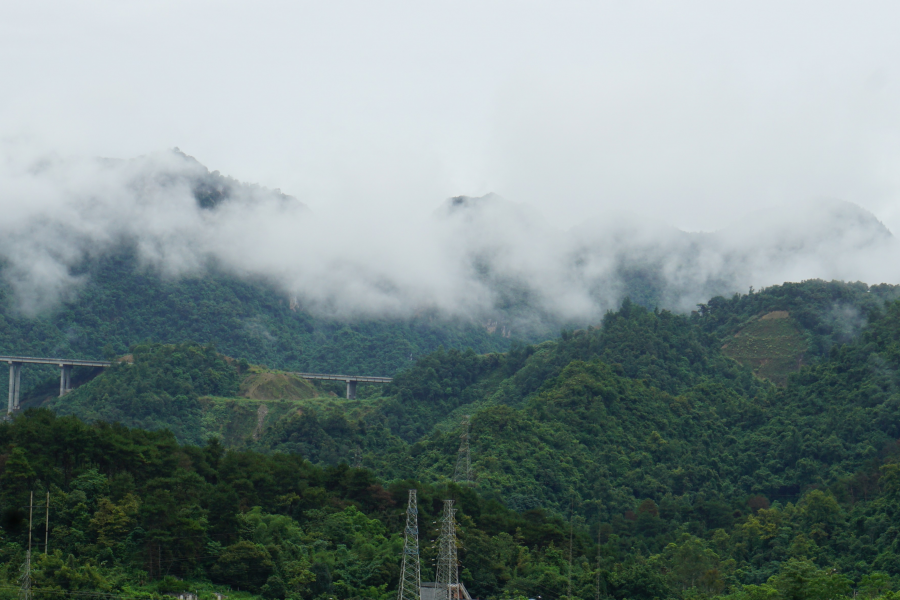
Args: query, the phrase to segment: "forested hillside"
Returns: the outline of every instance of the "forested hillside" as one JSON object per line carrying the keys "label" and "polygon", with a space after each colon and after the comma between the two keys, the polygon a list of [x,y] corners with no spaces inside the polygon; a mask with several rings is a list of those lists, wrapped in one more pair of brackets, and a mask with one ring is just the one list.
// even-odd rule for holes
{"label": "forested hillside", "polygon": [[[418,357],[440,348],[474,348],[478,353],[507,349],[511,339],[500,329],[486,327],[483,323],[445,318],[427,313],[405,319],[370,318],[346,319],[316,317],[264,282],[248,281],[217,271],[172,280],[150,269],[141,267],[132,251],[124,251],[87,264],[83,273],[84,284],[68,301],[52,311],[35,317],[17,312],[9,286],[0,285],[0,354],[95,359],[125,354],[132,345],[144,342],[197,342],[215,345],[222,353],[275,368],[312,372],[391,375]],[[30,387],[53,372],[52,368],[29,367],[23,370],[24,387]],[[0,386],[5,385],[6,373],[0,373]]]}
{"label": "forested hillside", "polygon": [[[586,328],[627,297],[643,306],[689,313],[700,300],[705,330],[720,337],[778,304],[807,335],[809,355],[823,356],[832,342],[854,338],[868,309],[898,294],[894,286],[785,284],[759,293],[707,301],[705,296],[747,289],[745,282],[766,280],[796,260],[819,262],[830,256],[874,251],[893,239],[889,231],[863,208],[842,202],[820,206],[810,230],[785,227],[769,236],[753,235],[752,247],[729,247],[734,233],[691,234],[638,221],[585,224],[564,234],[547,227],[548,221],[496,196],[451,198],[421,224],[424,248],[372,252],[385,238],[345,244],[335,224],[319,219],[293,197],[225,177],[177,151],[128,161],[100,160],[83,166],[105,184],[82,189],[60,162],[58,194],[79,206],[71,212],[23,213],[0,242],[0,354],[98,358],[124,355],[131,346],[145,342],[214,344],[220,353],[277,369],[393,375],[440,347],[481,353],[508,351],[513,340],[531,344],[554,337],[561,328]],[[31,366],[23,371],[25,388],[31,388],[53,371]],[[780,362],[805,364],[797,345]],[[754,343],[747,343],[734,355],[753,357]]]}
{"label": "forested hillside", "polygon": [[[71,417],[56,418],[47,410],[28,412],[11,423],[0,424],[0,447],[4,448],[0,495],[3,533],[0,597],[17,597],[17,581],[28,542],[28,510],[31,490],[41,490],[36,499],[45,508],[45,492],[50,490],[50,548],[43,546],[44,521],[37,530],[32,576],[34,596],[41,599],[65,596],[151,598],[170,593],[201,591],[202,598],[211,598],[215,590],[231,597],[300,598],[394,598],[408,488],[417,488],[423,541],[437,532],[432,524],[447,497],[458,499],[463,560],[472,566],[465,574],[474,593],[483,595],[500,590],[512,577],[507,557],[528,563],[516,576],[542,585],[543,578],[560,581],[559,549],[568,540],[566,524],[539,511],[520,514],[454,485],[435,486],[412,481],[395,481],[385,488],[367,471],[340,466],[321,469],[296,456],[225,450],[214,440],[202,446],[180,446],[169,432],[152,432],[107,425],[89,426]],[[424,566],[434,558],[434,550],[426,542],[422,554]],[[590,544],[579,537],[580,548]]]}
{"label": "forested hillside", "polygon": [[[759,585],[806,560],[857,581],[877,570],[900,576],[896,530],[889,526],[897,507],[890,476],[897,464],[900,412],[897,382],[900,304],[889,302],[896,289],[809,282],[740,297],[714,300],[690,317],[650,311],[627,303],[596,328],[565,333],[560,340],[486,356],[450,351],[427,357],[397,377],[388,398],[368,416],[356,422],[333,413],[285,418],[262,439],[272,448],[302,451],[315,460],[317,449],[370,444],[365,462],[389,478],[413,475],[441,480],[453,476],[461,415],[470,413],[472,458],[479,491],[520,510],[544,506],[564,516],[572,504],[594,531],[599,527],[612,563],[622,560],[695,553],[713,576],[705,591],[725,590],[737,583]],[[725,356],[720,347],[748,322],[774,311],[799,312],[792,321],[808,344],[806,362],[780,386],[752,376],[751,365],[742,366]]]}
{"label": "forested hillside", "polygon": [[[565,596],[568,583],[568,526],[574,535],[572,577],[575,598],[679,598],[712,597],[795,599],[802,598],[887,597],[900,587],[900,536],[894,523],[900,515],[900,306],[895,287],[810,281],[707,302],[690,316],[648,309],[627,301],[592,328],[563,331],[559,339],[487,354],[449,348],[420,358],[385,388],[367,387],[359,400],[345,400],[320,387],[280,398],[248,394],[248,383],[267,373],[245,361],[224,357],[210,346],[145,344],[133,347],[130,357],[49,406],[90,421],[107,419],[172,433],[148,433],[54,417],[45,412],[26,413],[3,427],[3,481],[23,481],[44,491],[51,479],[61,494],[72,494],[78,475],[64,460],[46,476],[29,457],[42,455],[43,431],[63,427],[77,433],[49,449],[109,435],[119,444],[103,459],[84,457],[84,473],[95,467],[108,481],[78,525],[60,524],[81,531],[88,543],[60,561],[85,561],[114,590],[164,590],[176,585],[151,568],[153,545],[148,541],[153,525],[137,516],[154,488],[130,461],[172,452],[179,476],[196,480],[194,528],[208,554],[196,549],[171,560],[193,570],[171,572],[210,590],[252,560],[266,576],[240,586],[268,597],[387,598],[396,583],[401,509],[407,481],[416,480],[435,510],[441,494],[461,499],[463,580],[480,598]],[[216,547],[220,496],[205,496],[227,479],[240,500],[228,500],[239,530]],[[473,488],[452,485],[464,414],[468,415]],[[121,511],[120,544],[105,562],[100,551],[106,498]],[[212,452],[253,462],[252,474],[222,476],[198,459]],[[211,414],[236,424],[241,401],[242,435],[223,435],[231,449],[203,440]],[[794,351],[802,357],[783,376],[768,380],[760,366],[766,352],[777,358]],[[277,485],[301,485],[265,496],[267,464],[289,464],[298,472]],[[353,517],[368,532],[357,539],[333,537],[331,520]],[[320,481],[361,477],[370,500]],[[270,537],[276,514],[292,517],[276,527],[298,532],[290,543]],[[22,532],[6,528],[10,553],[21,552]],[[139,440],[164,440],[167,450],[152,449]],[[330,583],[328,589],[314,585],[303,569]],[[733,354],[734,339],[756,354]],[[347,517],[348,501],[362,512]],[[22,500],[4,501],[7,512]],[[766,320],[780,322],[774,335]],[[318,509],[302,504],[314,496]]]}

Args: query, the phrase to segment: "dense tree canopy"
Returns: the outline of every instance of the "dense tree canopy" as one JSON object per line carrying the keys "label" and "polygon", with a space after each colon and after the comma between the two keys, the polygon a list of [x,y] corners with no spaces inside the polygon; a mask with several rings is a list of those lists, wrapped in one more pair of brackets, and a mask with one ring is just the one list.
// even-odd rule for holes
{"label": "dense tree canopy", "polygon": [[[892,287],[805,281],[728,299],[713,299],[690,316],[649,309],[627,301],[595,327],[565,331],[555,340],[485,355],[449,347],[419,358],[385,387],[354,401],[327,396],[305,399],[241,440],[197,439],[202,404],[236,394],[250,365],[223,357],[212,346],[142,344],[131,348],[131,362],[121,362],[53,406],[67,416],[32,410],[0,426],[0,490],[5,578],[12,587],[22,563],[28,493],[51,494],[50,553],[35,558],[35,585],[47,589],[127,595],[222,589],[272,598],[389,598],[394,594],[399,566],[405,490],[419,488],[424,540],[433,539],[443,497],[459,502],[461,578],[478,598],[561,597],[591,599],[730,597],[736,599],[895,598],[900,587],[900,380],[900,304]],[[768,335],[752,325],[773,312],[798,333],[789,342],[806,344],[802,358],[786,378],[767,382],[753,364],[741,364],[722,351],[736,335]],[[468,418],[474,487],[451,483],[465,414]],[[355,452],[364,468],[351,468]],[[423,548],[427,566],[435,551]],[[776,335],[757,347],[780,343]],[[133,430],[105,419],[143,427]]]}
{"label": "dense tree canopy", "polygon": [[[222,353],[277,368],[307,372],[366,374],[386,377],[409,365],[411,361],[440,347],[471,348],[481,352],[507,349],[510,339],[469,320],[446,318],[426,312],[413,318],[373,318],[345,319],[317,316],[283,292],[263,282],[244,280],[213,268],[197,276],[171,279],[139,263],[134,251],[124,247],[119,252],[85,264],[79,273],[84,283],[70,299],[49,313],[36,316],[21,314],[11,287],[0,282],[0,348],[4,355],[41,356],[100,359],[125,354],[131,346],[144,342],[214,344]],[[52,374],[52,368],[30,367],[22,372],[27,388]],[[0,371],[0,386],[6,385],[6,375]]]}

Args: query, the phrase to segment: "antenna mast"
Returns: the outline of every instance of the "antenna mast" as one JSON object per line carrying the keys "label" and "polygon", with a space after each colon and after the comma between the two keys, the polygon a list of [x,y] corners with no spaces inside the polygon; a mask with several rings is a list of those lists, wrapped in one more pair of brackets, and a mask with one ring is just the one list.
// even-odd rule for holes
{"label": "antenna mast", "polygon": [[453,509],[453,500],[444,500],[444,510],[441,522],[441,534],[439,542],[439,552],[437,572],[437,586],[435,600],[458,600],[461,596],[459,588],[458,565],[455,526],[455,509]]}
{"label": "antenna mast", "polygon": [[405,532],[405,539],[398,596],[398,600],[420,600],[420,589],[421,585],[420,574],[420,561],[418,540],[417,511],[417,489],[410,489],[409,493]]}
{"label": "antenna mast", "polygon": [[461,442],[457,458],[453,481],[462,485],[471,486],[475,483],[471,480],[471,472],[469,442],[469,416],[465,415],[462,422],[463,426],[463,432],[461,436]]}

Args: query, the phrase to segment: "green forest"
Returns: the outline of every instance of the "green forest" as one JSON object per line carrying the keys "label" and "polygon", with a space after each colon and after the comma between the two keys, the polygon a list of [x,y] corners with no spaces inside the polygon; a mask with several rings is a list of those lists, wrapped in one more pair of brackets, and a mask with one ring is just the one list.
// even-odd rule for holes
{"label": "green forest", "polygon": [[[0,425],[0,485],[4,594],[17,595],[27,539],[28,494],[35,491],[34,593],[145,597],[193,591],[210,600],[214,594],[324,600],[396,597],[407,489],[419,489],[425,581],[433,580],[435,522],[445,497],[458,501],[460,577],[476,598],[680,598],[789,599],[900,598],[900,288],[811,280],[709,301],[685,316],[628,302],[590,327],[563,330],[552,340],[497,349],[440,343],[399,370],[389,386],[361,386],[358,400],[343,399],[340,385],[303,383],[277,365],[222,348],[217,339],[153,336],[114,352],[124,358],[102,373],[83,372],[77,389],[59,400],[46,393],[53,376],[36,381],[29,394],[36,406]],[[462,435],[468,432],[472,485],[452,482]],[[50,532],[42,521],[50,491]]]}
{"label": "green forest", "polygon": [[[0,284],[0,348],[4,355],[100,359],[125,355],[134,344],[145,342],[214,344],[222,353],[272,367],[303,372],[341,373],[389,376],[437,348],[472,348],[480,353],[508,349],[511,340],[499,331],[470,320],[448,318],[427,312],[404,319],[345,319],[314,314],[267,282],[245,280],[212,267],[194,277],[168,278],[140,263],[133,248],[123,248],[118,252],[90,261],[75,273],[85,282],[69,300],[47,314],[32,316],[21,312],[8,285]],[[23,385],[33,386],[54,371],[50,368],[31,367],[22,371]],[[0,372],[0,386],[6,385],[7,375]],[[529,337],[522,331],[517,337]]]}

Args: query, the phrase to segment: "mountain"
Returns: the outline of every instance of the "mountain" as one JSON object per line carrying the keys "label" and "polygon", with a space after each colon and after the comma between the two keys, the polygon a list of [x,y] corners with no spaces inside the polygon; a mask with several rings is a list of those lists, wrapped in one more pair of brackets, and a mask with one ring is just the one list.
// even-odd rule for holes
{"label": "mountain", "polygon": [[[50,491],[50,553],[32,553],[34,595],[159,598],[192,590],[238,598],[337,600],[395,598],[407,491],[419,489],[425,578],[444,498],[458,503],[461,578],[477,597],[504,600],[547,597],[794,599],[899,597],[900,445],[900,286],[839,280],[894,281],[895,238],[873,215],[850,203],[831,201],[759,211],[721,232],[684,232],[644,215],[602,217],[562,232],[533,210],[495,195],[451,198],[425,218],[379,228],[320,217],[295,198],[223,176],[178,151],[129,161],[41,161],[20,170],[16,184],[24,199],[0,226],[0,353],[116,359],[108,370],[75,370],[76,389],[59,399],[55,368],[24,368],[25,411],[0,425],[0,595],[16,591],[28,541],[24,505]],[[295,370],[395,376],[390,386],[360,385],[358,399],[344,399],[342,383],[303,381]],[[453,482],[460,446],[470,448],[471,481]]]}
{"label": "mountain", "polygon": [[[715,596],[730,590],[738,597],[846,597],[879,579],[895,590],[899,565],[893,521],[899,510],[895,472],[900,464],[898,387],[900,308],[895,289],[809,282],[705,305],[703,314],[680,316],[628,304],[606,317],[600,327],[566,333],[561,339],[496,355],[479,356],[451,351],[425,358],[397,378],[385,401],[376,401],[358,416],[326,409],[287,416],[260,437],[260,447],[304,454],[314,460],[333,461],[343,448],[362,447],[363,463],[388,479],[409,476],[446,482],[453,475],[463,415],[470,415],[468,436],[477,491],[522,512],[541,507],[565,517],[572,509],[600,541],[600,564],[611,571],[640,564],[672,583],[667,597]],[[778,386],[752,376],[753,362],[741,365],[727,357],[727,343],[737,330],[718,335],[723,321],[735,320],[739,332],[773,312],[801,333],[808,354]],[[826,596],[785,592],[790,576],[837,587]],[[855,296],[862,324],[851,334],[832,308],[847,307]],[[576,570],[577,597],[591,597],[594,587],[589,558]],[[830,341],[827,351],[810,345],[814,339]],[[608,579],[602,580],[609,594],[622,598]],[[749,305],[762,310],[748,315]],[[803,324],[816,323],[816,333]]]}
{"label": "mountain", "polygon": [[[246,281],[213,268],[197,275],[172,279],[142,267],[134,252],[125,250],[89,263],[80,274],[87,282],[74,300],[61,303],[55,310],[34,318],[17,312],[9,288],[0,287],[0,352],[5,355],[100,358],[125,354],[133,344],[149,341],[172,343],[201,341],[214,344],[222,353],[279,369],[308,372],[390,375],[422,355],[443,347],[471,347],[481,352],[506,349],[510,342],[509,335],[487,324],[425,312],[403,318],[331,318],[313,314],[292,303],[289,296],[264,282]],[[22,370],[23,390],[54,376],[55,368],[32,366]]]}
{"label": "mountain", "polygon": [[[646,217],[609,216],[566,231],[555,229],[538,212],[495,195],[451,198],[423,219],[405,214],[389,232],[354,222],[352,215],[331,222],[288,195],[225,177],[177,150],[130,160],[67,161],[53,157],[22,166],[15,181],[24,201],[0,226],[0,353],[92,358],[125,354],[130,346],[143,342],[215,344],[222,353],[278,369],[391,375],[440,347],[490,352],[508,350],[513,340],[531,344],[555,337],[561,329],[586,328],[628,298],[643,306],[687,313],[714,296],[729,296],[756,287],[812,277],[890,281],[895,239],[872,215],[850,203],[824,202],[757,214],[719,233],[686,233]],[[27,388],[50,376],[52,369],[29,368],[23,371]]]}
{"label": "mountain", "polygon": [[[347,400],[279,373],[223,357],[211,348],[149,344],[135,347],[132,356],[50,405],[54,410],[90,420],[110,416],[129,425],[171,429],[180,439],[197,443],[212,432],[237,452],[258,451],[261,457],[302,457],[326,471],[358,462],[385,483],[416,480],[489,505],[502,523],[518,517],[548,519],[549,538],[535,532],[480,534],[488,526],[473,503],[461,511],[476,521],[464,527],[463,580],[481,596],[566,594],[565,520],[574,526],[573,596],[591,598],[598,583],[610,597],[706,597],[838,598],[895,589],[900,572],[893,520],[897,518],[900,423],[900,287],[809,281],[726,298],[712,298],[690,315],[647,309],[629,301],[587,330],[565,330],[560,338],[530,346],[518,344],[505,353],[481,354],[451,349],[421,357],[385,388],[369,386],[358,400]],[[466,414],[473,487],[451,485]],[[803,358],[770,372],[763,365],[797,351]],[[45,413],[26,413],[11,424],[31,432],[27,423]],[[263,379],[270,382],[269,392],[253,393]],[[745,352],[733,352],[734,340],[743,340]]]}
{"label": "mountain", "polygon": [[712,232],[686,232],[654,219],[652,215],[636,215],[623,210],[596,217],[566,231],[556,229],[532,209],[491,194],[479,198],[461,197],[449,199],[436,213],[439,222],[452,233],[453,249],[460,262],[470,266],[474,278],[483,283],[505,315],[519,323],[518,330],[537,325],[544,337],[556,327],[569,326],[581,327],[596,320],[627,297],[643,306],[689,312],[708,299],[806,279],[892,281],[897,277],[889,257],[897,254],[896,239],[873,214],[854,204],[835,200],[799,203],[789,207],[753,211],[728,227]]}

